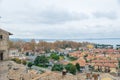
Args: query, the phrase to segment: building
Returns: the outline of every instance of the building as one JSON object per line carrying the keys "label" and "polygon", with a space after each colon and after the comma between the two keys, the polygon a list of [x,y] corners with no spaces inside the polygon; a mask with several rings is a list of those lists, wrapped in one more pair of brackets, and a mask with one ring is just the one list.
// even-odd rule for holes
{"label": "building", "polygon": [[8,58],[9,54],[8,56],[9,43],[8,45],[9,38],[9,35],[13,35],[11,33],[4,30],[0,29],[0,61],[3,60],[9,59]]}
{"label": "building", "polygon": [[92,66],[94,66],[94,69],[100,72],[115,72],[116,73],[117,72],[118,64],[118,60],[94,60],[90,63],[92,63]]}
{"label": "building", "polygon": [[20,55],[18,49],[14,48],[10,48],[12,49],[9,49],[9,56],[10,58],[19,57]]}

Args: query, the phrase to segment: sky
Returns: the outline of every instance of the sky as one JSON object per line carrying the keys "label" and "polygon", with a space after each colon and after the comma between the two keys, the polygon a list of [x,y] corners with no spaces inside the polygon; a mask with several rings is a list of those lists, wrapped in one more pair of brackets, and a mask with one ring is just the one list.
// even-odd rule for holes
{"label": "sky", "polygon": [[120,38],[120,0],[0,0],[0,17],[1,15],[0,22],[0,28],[1,28],[10,32],[14,34],[14,35],[11,36],[11,38],[26,38],[45,39],[74,39],[93,38]]}

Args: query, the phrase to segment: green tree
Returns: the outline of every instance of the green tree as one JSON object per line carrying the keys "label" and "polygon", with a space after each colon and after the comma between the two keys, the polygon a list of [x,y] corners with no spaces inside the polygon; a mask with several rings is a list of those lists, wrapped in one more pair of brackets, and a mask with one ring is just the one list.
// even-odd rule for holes
{"label": "green tree", "polygon": [[75,57],[70,56],[68,57],[70,61],[74,61],[78,59],[79,58]]}
{"label": "green tree", "polygon": [[119,69],[120,67],[120,59],[119,61]]}
{"label": "green tree", "polygon": [[53,68],[52,66],[52,71],[62,71],[63,69],[63,65],[61,64],[54,64]]}
{"label": "green tree", "polygon": [[59,60],[59,55],[55,54],[57,53],[52,53],[50,56],[51,58],[55,60]]}
{"label": "green tree", "polygon": [[70,63],[66,65],[65,68],[68,72],[74,75],[76,74],[76,66]]}
{"label": "green tree", "polygon": [[44,55],[40,56],[37,56],[34,61],[34,64],[37,66],[46,67],[47,66],[49,62],[47,57]]}
{"label": "green tree", "polygon": [[26,65],[30,68],[31,68],[33,64],[34,63],[30,62]]}
{"label": "green tree", "polygon": [[88,57],[88,54],[85,54],[84,57]]}
{"label": "green tree", "polygon": [[79,63],[76,63],[76,67],[78,71],[80,71],[80,67]]}
{"label": "green tree", "polygon": [[26,52],[26,56],[29,56],[29,52]]}

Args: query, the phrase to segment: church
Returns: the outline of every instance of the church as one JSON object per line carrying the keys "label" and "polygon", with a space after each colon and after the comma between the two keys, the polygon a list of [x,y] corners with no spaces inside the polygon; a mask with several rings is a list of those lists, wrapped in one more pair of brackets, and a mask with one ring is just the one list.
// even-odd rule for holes
{"label": "church", "polygon": [[0,61],[7,60],[9,57],[9,53],[8,55],[9,51],[8,53],[9,45],[9,36],[13,34],[9,32],[2,29],[0,29]]}

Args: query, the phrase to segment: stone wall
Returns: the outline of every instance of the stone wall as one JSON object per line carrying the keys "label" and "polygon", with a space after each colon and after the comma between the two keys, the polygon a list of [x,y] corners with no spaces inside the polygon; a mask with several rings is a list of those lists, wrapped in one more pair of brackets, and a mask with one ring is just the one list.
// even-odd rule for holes
{"label": "stone wall", "polygon": [[8,54],[9,42],[8,44],[9,38],[9,33],[4,31],[0,30],[0,35],[2,35],[2,40],[0,37],[0,52],[4,53],[3,54],[3,60],[9,59],[8,58]]}

